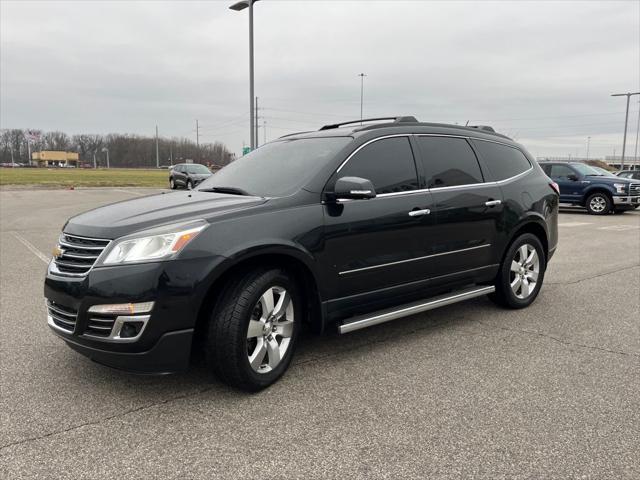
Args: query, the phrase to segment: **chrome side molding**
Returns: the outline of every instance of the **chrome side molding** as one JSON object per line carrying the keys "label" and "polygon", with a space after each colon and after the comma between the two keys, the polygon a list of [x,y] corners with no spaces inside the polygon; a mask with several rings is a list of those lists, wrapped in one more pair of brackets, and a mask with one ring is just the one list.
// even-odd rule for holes
{"label": "chrome side molding", "polygon": [[410,303],[400,306],[350,318],[346,320],[343,324],[339,326],[339,332],[343,334],[401,318],[407,316],[423,312],[470,299],[492,293],[496,290],[494,286],[475,286],[470,288],[447,294],[434,297],[430,299]]}

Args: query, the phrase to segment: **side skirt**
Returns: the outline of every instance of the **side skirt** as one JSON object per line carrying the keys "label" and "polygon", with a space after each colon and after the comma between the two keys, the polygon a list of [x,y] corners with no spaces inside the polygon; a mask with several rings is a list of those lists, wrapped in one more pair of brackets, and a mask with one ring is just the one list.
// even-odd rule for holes
{"label": "side skirt", "polygon": [[343,334],[401,318],[407,316],[423,312],[470,299],[492,293],[496,290],[494,286],[475,286],[466,289],[406,304],[391,308],[349,318],[344,321],[338,328],[340,333]]}

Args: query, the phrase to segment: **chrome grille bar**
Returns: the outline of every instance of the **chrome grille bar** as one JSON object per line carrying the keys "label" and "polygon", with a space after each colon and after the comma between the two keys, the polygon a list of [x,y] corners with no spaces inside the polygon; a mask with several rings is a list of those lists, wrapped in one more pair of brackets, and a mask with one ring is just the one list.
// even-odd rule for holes
{"label": "chrome grille bar", "polygon": [[84,237],[69,234],[63,232],[58,242],[58,254],[54,259],[52,265],[51,272],[58,275],[74,277],[81,277],[86,275],[111,241],[107,239],[103,239]]}

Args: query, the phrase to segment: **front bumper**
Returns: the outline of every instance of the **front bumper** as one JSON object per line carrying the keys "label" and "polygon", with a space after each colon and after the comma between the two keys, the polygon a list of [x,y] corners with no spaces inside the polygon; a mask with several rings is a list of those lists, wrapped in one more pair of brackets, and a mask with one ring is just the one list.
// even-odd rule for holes
{"label": "front bumper", "polygon": [[[49,272],[45,280],[44,293],[45,298],[68,315],[61,318],[70,322],[66,324],[54,321],[48,314],[48,323],[54,333],[65,341],[70,347],[97,362],[112,367],[138,373],[166,373],[184,370],[188,367],[194,330],[200,307],[208,291],[211,273],[223,257],[207,257],[132,265],[93,268],[86,277],[63,277]],[[87,312],[92,305],[155,302],[152,311],[147,314],[118,319],[135,321],[145,318],[144,327],[135,339],[114,339],[116,327],[110,336],[97,339],[89,323],[95,315]]]}
{"label": "front bumper", "polygon": [[634,207],[640,204],[640,196],[627,196],[621,195],[619,196],[613,196],[613,203],[619,206],[626,205]]}

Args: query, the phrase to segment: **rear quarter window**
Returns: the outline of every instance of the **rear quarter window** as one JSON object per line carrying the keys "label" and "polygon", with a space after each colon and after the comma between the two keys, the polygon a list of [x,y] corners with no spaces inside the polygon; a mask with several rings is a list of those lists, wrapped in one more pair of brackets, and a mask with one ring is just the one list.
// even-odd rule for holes
{"label": "rear quarter window", "polygon": [[524,154],[516,148],[496,143],[474,139],[474,144],[491,173],[494,181],[498,181],[507,179],[523,173],[531,168],[531,164]]}

